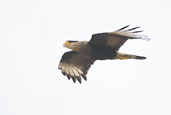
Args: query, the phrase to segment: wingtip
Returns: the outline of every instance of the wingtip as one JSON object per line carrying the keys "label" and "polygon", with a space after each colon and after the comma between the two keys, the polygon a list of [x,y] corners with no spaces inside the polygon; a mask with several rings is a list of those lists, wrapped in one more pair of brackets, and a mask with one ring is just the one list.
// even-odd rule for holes
{"label": "wingtip", "polygon": [[87,79],[86,75],[83,74],[81,75],[84,80],[87,81]]}
{"label": "wingtip", "polygon": [[130,33],[139,33],[144,31],[142,30],[138,31],[134,31]]}
{"label": "wingtip", "polygon": [[147,36],[141,36],[141,39],[148,41],[152,40]]}
{"label": "wingtip", "polygon": [[70,80],[70,76],[67,75],[68,80]]}
{"label": "wingtip", "polygon": [[77,81],[81,84],[82,83],[81,78],[82,77],[76,77]]}
{"label": "wingtip", "polygon": [[126,28],[130,26],[131,25],[127,25],[117,30],[118,31],[124,30]]}
{"label": "wingtip", "polygon": [[134,27],[127,30],[125,31],[130,31],[134,30],[138,28],[140,28],[140,26],[136,26],[138,27]]}
{"label": "wingtip", "polygon": [[145,41],[150,41],[152,39],[148,37],[149,36],[143,35],[139,35],[135,34],[135,37],[138,39],[147,40]]}
{"label": "wingtip", "polygon": [[137,59],[143,60],[147,58],[143,56],[142,56],[136,56],[136,60]]}
{"label": "wingtip", "polygon": [[76,78],[72,77],[73,82],[76,83]]}

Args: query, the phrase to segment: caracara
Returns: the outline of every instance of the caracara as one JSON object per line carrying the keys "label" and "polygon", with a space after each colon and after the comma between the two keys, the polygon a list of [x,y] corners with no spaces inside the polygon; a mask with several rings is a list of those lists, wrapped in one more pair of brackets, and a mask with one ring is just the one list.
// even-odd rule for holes
{"label": "caracara", "polygon": [[113,32],[107,32],[103,33],[93,34],[91,40],[89,41],[67,41],[64,43],[64,47],[66,47],[72,50],[73,51],[65,52],[63,55],[58,67],[62,71],[63,75],[66,75],[68,79],[72,79],[74,83],[75,83],[77,79],[80,84],[81,82],[81,76],[84,80],[88,80],[86,76],[89,69],[92,64],[97,60],[101,60],[112,59],[110,60],[117,59],[138,59],[143,60],[141,59],[146,59],[146,57],[134,55],[126,54],[118,52],[119,48],[129,39],[141,39],[148,40],[150,39],[146,36],[140,35],[135,34],[143,31],[136,31],[134,30],[140,27],[136,27],[129,29],[126,30],[126,29],[129,25],[126,26]]}

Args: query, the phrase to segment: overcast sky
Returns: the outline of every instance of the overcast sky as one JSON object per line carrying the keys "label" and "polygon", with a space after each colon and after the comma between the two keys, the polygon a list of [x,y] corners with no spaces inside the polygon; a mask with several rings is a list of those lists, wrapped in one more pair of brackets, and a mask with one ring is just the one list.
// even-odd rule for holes
{"label": "overcast sky", "polygon": [[[1,0],[0,3],[0,87],[0,115],[88,115],[171,115],[171,55],[170,51],[171,47],[170,43],[171,37],[170,32],[171,22],[171,4],[170,0],[94,0],[27,0]],[[96,61],[89,71],[87,77],[89,79],[81,84],[77,83],[75,84],[62,75],[60,70],[57,69],[61,56],[69,49],[63,48],[63,43],[67,40],[90,40],[92,34],[96,33],[113,31],[129,24],[133,27],[137,26],[141,26],[140,30],[144,30],[143,35],[148,35],[152,41],[136,40],[128,40],[120,50],[121,52],[139,55],[146,56],[147,60],[118,60]]]}

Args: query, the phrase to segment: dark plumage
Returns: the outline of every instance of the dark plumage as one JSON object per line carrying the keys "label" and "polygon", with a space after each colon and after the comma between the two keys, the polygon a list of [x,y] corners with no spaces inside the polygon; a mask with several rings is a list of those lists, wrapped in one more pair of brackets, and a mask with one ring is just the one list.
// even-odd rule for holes
{"label": "dark plumage", "polygon": [[133,33],[138,33],[143,31],[132,31],[134,30],[139,28],[140,27],[136,27],[125,30],[130,25],[126,26],[113,32],[109,32],[103,33],[93,34],[91,39],[88,43],[88,41],[77,42],[79,41],[71,41],[71,40],[64,43],[64,46],[72,50],[72,51],[67,52],[63,55],[58,67],[62,71],[63,75],[66,75],[68,79],[72,79],[75,84],[76,80],[78,80],[80,84],[81,82],[81,77],[85,80],[87,80],[87,77],[86,77],[88,70],[94,62],[94,61],[98,60],[115,59],[146,59],[146,57],[133,55],[127,54],[125,54],[118,52],[119,48],[129,39],[143,39],[148,40],[150,39],[146,36],[138,35]]}

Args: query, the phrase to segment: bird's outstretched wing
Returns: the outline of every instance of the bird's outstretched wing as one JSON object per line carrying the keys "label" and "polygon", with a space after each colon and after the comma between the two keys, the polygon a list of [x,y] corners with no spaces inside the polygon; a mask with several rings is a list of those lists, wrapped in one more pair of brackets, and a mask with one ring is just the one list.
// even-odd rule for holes
{"label": "bird's outstretched wing", "polygon": [[126,30],[127,27],[128,29],[129,25],[126,26],[113,32],[109,32],[103,33],[93,34],[91,40],[89,42],[90,45],[96,47],[109,47],[117,51],[128,39],[141,39],[148,40],[150,39],[146,36],[142,35],[139,35],[135,34],[143,31],[133,31],[135,30],[139,28],[140,27],[136,27],[129,29]]}
{"label": "bird's outstretched wing", "polygon": [[94,62],[96,60],[94,60],[87,56],[74,51],[71,51],[64,53],[64,55],[63,55],[61,60],[60,61],[58,68],[61,69],[62,73],[68,77],[69,80],[71,78],[75,84],[76,80],[78,80],[80,84],[81,82],[81,76],[84,80],[88,80],[87,79],[86,75],[90,67]]}

